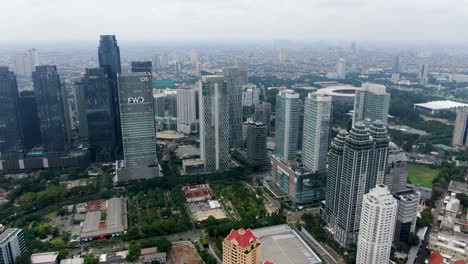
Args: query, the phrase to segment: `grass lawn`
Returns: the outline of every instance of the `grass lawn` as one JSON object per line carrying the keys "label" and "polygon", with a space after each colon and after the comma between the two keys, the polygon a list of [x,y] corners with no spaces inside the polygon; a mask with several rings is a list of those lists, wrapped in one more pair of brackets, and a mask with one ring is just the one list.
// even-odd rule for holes
{"label": "grass lawn", "polygon": [[419,184],[425,187],[433,188],[432,187],[432,181],[438,174],[440,170],[430,168],[430,167],[426,165],[416,164],[408,164],[408,173],[409,181],[413,184]]}

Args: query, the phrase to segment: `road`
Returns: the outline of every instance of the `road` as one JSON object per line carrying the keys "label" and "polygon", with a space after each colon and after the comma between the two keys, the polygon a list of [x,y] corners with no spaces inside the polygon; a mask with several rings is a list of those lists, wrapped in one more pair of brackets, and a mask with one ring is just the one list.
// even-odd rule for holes
{"label": "road", "polygon": [[296,232],[312,247],[315,252],[319,254],[319,256],[323,259],[325,263],[335,264],[340,263],[341,259],[338,254],[337,255],[334,251],[325,249],[310,233],[305,230],[305,228],[301,228],[301,230],[295,229]]}
{"label": "road", "polygon": [[214,249],[215,245],[213,243],[213,246],[210,240],[209,245],[209,251],[210,255],[211,255],[216,258],[218,264],[222,264],[222,261],[218,256],[216,252],[218,251]]}

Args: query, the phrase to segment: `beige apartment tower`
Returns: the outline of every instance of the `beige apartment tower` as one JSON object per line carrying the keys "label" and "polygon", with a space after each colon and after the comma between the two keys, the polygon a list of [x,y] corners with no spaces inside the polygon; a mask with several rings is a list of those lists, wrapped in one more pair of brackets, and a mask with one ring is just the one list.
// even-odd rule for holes
{"label": "beige apartment tower", "polygon": [[468,138],[467,140],[468,132],[468,107],[466,108],[461,108],[457,110],[457,112],[455,126],[453,134],[452,142],[452,146],[464,148],[468,146]]}
{"label": "beige apartment tower", "polygon": [[257,237],[253,233],[250,229],[242,229],[237,230],[231,230],[230,234],[226,237],[223,243],[223,264],[261,264],[261,245]]}

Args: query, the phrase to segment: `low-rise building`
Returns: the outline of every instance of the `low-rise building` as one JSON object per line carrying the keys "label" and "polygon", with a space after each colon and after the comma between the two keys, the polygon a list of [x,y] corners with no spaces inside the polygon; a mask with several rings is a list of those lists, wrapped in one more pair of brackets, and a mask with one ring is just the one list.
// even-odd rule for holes
{"label": "low-rise building", "polygon": [[140,256],[139,261],[140,259],[140,263],[153,263],[156,261],[158,261],[160,263],[166,263],[166,255],[168,255],[164,252],[159,252],[157,247],[151,247],[149,248],[145,248],[141,249]]}
{"label": "low-rise building", "polygon": [[126,198],[111,198],[105,202],[105,207],[102,207],[102,203],[88,203],[92,205],[87,205],[88,210],[86,214],[84,222],[83,221],[80,237],[81,242],[106,239],[122,235],[128,228]]}
{"label": "low-rise building", "polygon": [[57,264],[58,262],[58,252],[43,252],[45,253],[40,253],[32,254],[31,257],[31,264]]}
{"label": "low-rise building", "polygon": [[205,169],[205,166],[204,161],[199,158],[194,158],[196,159],[188,159],[182,160],[182,168],[183,172],[185,175],[196,174],[204,173]]}
{"label": "low-rise building", "polygon": [[197,185],[191,185],[183,186],[182,188],[182,192],[183,190],[187,202],[193,202],[206,200],[211,199],[214,193],[209,184],[201,184]]}

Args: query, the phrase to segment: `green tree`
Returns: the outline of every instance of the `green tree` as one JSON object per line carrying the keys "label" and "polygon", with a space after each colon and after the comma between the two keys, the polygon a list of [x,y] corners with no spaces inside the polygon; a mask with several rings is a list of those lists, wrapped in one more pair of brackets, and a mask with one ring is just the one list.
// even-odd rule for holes
{"label": "green tree", "polygon": [[414,246],[419,244],[420,240],[419,238],[416,234],[412,233],[411,233],[409,237],[409,238],[408,242],[410,246]]}
{"label": "green tree", "polygon": [[128,254],[126,258],[127,261],[132,262],[136,262],[138,259],[140,255],[140,249],[137,245],[135,241],[131,241],[129,246],[128,249]]}
{"label": "green tree", "polygon": [[87,255],[84,257],[83,264],[97,264],[99,263],[99,259],[95,256],[92,254],[88,255]]}

